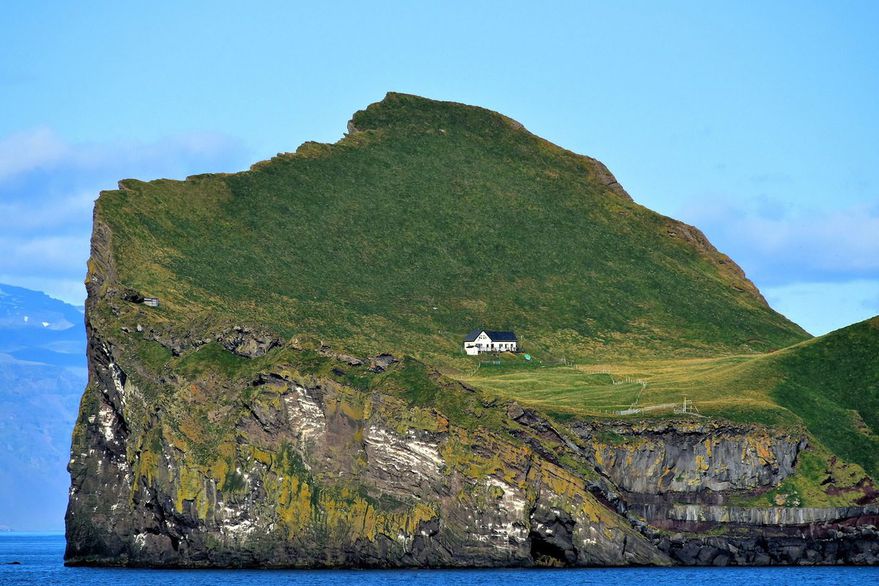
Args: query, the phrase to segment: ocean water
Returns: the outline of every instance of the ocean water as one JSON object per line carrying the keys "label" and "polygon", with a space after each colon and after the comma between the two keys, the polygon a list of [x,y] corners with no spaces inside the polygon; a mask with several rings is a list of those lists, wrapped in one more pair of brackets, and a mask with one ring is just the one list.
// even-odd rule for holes
{"label": "ocean water", "polygon": [[[59,534],[30,534],[0,533],[0,586],[32,585],[119,586],[169,584],[217,586],[222,585],[262,586],[266,585],[319,586],[341,585],[350,586],[586,586],[660,586],[674,584],[724,586],[736,585],[759,586],[767,584],[774,586],[840,586],[844,585],[879,586],[879,568],[849,567],[733,568],[647,568],[536,570],[514,569],[485,570],[164,570],[77,568],[63,567],[64,537]],[[7,565],[16,560],[21,565]]]}

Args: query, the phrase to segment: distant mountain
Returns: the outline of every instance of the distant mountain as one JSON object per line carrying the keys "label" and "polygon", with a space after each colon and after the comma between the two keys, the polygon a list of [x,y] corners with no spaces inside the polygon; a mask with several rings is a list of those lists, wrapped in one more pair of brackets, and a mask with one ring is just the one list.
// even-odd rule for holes
{"label": "distant mountain", "polygon": [[67,483],[66,464],[69,457],[70,436],[76,414],[79,397],[86,383],[85,335],[82,311],[77,308],[36,291],[0,283],[0,525],[17,530],[41,530],[60,529],[63,518]]}

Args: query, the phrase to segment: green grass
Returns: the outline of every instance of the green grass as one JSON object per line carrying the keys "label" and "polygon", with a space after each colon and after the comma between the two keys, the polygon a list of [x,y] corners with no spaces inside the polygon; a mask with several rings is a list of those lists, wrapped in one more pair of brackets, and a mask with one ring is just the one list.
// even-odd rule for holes
{"label": "green grass", "polygon": [[524,370],[499,367],[492,369],[480,368],[465,374],[453,375],[470,385],[532,407],[581,416],[617,416],[616,412],[631,408],[641,409],[634,417],[663,417],[674,414],[674,408],[680,408],[685,397],[704,415],[746,422],[773,425],[795,425],[800,421],[791,412],[775,402],[768,392],[779,379],[778,369],[768,361],[765,355],[693,359],[660,359],[631,361],[623,359],[618,362],[570,367],[548,367]]}
{"label": "green grass", "polygon": [[477,108],[390,93],[386,99],[353,117],[359,131],[335,145],[304,144],[296,154],[284,154],[239,174],[195,176],[186,181],[122,182],[122,189],[101,194],[96,216],[113,230],[112,250],[120,283],[163,300],[157,315],[171,325],[185,322],[187,329],[242,323],[269,328],[285,337],[313,335],[335,347],[365,354],[383,352],[409,353],[435,364],[466,365],[458,350],[463,333],[475,326],[516,329],[526,349],[548,357],[587,358],[627,355],[711,355],[760,351],[785,346],[808,337],[801,329],[770,309],[730,261],[703,241],[695,231],[635,203],[604,186],[604,169],[597,163],[535,137],[505,117]]}
{"label": "green grass", "polygon": [[800,345],[780,355],[778,361],[785,373],[784,381],[773,389],[772,396],[780,404],[798,415],[805,423],[809,431],[836,454],[848,461],[860,464],[873,478],[879,478],[879,318],[873,318]]}
{"label": "green grass", "polygon": [[190,379],[202,378],[209,374],[220,376],[229,379],[237,377],[240,371],[249,366],[247,358],[236,355],[226,350],[215,341],[187,354],[176,363],[176,371]]}
{"label": "green grass", "polygon": [[[457,376],[470,385],[534,408],[586,417],[615,416],[607,410],[620,410],[632,404],[636,395],[643,411],[631,417],[664,417],[670,415],[686,396],[703,416],[788,428],[804,428],[832,455],[859,466],[874,478],[879,476],[879,318],[874,318],[818,338],[770,354],[692,359],[621,360],[617,362],[575,367],[540,368],[529,370],[481,369]],[[611,380],[642,380],[646,384],[642,392],[637,384],[611,384]]]}
{"label": "green grass", "polygon": [[611,384],[610,376],[602,374],[591,375],[572,367],[545,367],[547,368],[515,369],[511,372],[500,368],[480,368],[475,375],[459,377],[463,382],[509,399],[513,399],[525,405],[547,411],[565,411],[582,415],[596,415],[611,410],[625,409],[635,401],[639,394],[642,385],[635,383]]}

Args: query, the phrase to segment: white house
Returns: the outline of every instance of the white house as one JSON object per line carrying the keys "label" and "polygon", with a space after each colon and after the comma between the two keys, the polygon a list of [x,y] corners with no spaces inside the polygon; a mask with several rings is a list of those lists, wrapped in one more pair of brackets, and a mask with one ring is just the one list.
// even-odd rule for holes
{"label": "white house", "polygon": [[515,333],[511,331],[491,331],[476,329],[467,334],[464,340],[464,350],[467,355],[475,355],[486,352],[516,352],[518,343]]}

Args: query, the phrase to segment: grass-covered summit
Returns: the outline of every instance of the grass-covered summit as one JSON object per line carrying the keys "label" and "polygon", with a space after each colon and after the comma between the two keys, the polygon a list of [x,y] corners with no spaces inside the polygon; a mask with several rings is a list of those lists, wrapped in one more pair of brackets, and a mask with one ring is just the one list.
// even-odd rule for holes
{"label": "grass-covered summit", "polygon": [[771,350],[804,340],[806,332],[771,309],[733,261],[716,250],[697,229],[655,213],[632,201],[601,162],[567,151],[532,134],[508,117],[480,108],[393,93],[354,115],[345,138],[334,144],[308,143],[240,173],[193,176],[184,181],[121,181],[119,190],[102,193],[95,210],[96,220],[109,228],[117,282],[162,300],[153,317],[176,328],[205,328],[239,324],[269,330],[282,337],[312,336],[331,346],[356,353],[404,353],[443,361],[458,356],[461,336],[475,326],[516,329],[525,349],[551,356],[652,355],[709,355]]}

